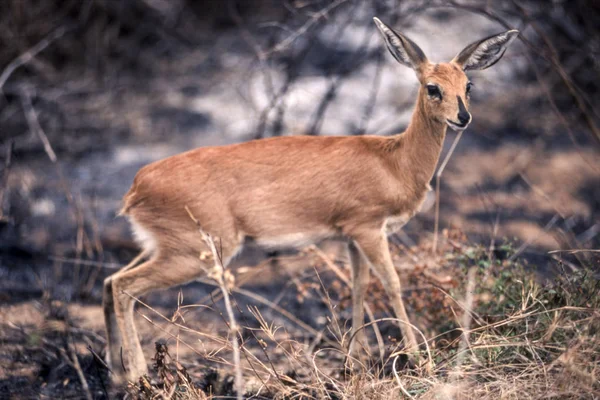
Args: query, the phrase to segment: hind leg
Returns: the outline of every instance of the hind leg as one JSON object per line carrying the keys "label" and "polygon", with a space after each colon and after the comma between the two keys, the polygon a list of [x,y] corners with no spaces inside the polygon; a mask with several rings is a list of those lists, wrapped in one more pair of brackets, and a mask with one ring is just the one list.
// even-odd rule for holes
{"label": "hind leg", "polygon": [[[119,274],[112,279],[113,298],[115,316],[122,341],[122,356],[128,380],[134,381],[147,372],[147,366],[134,321],[134,311],[135,299],[157,289],[163,289],[190,281],[203,273],[199,262],[192,258],[181,258],[155,257],[136,268]],[[121,349],[111,348],[111,358],[120,353]],[[115,369],[120,372],[120,368]]]}
{"label": "hind leg", "polygon": [[[112,281],[114,308],[117,322],[122,339],[123,359],[126,369],[128,380],[135,380],[147,372],[147,366],[134,321],[134,311],[135,299],[156,289],[164,289],[191,281],[204,273],[206,267],[212,266],[198,260],[197,252],[185,254],[183,250],[179,250],[177,254],[161,254],[144,263],[136,268],[118,274]],[[235,253],[237,246],[223,246],[223,258],[224,262],[228,261],[231,255]]]}
{"label": "hind leg", "polygon": [[147,255],[143,250],[139,255],[134,258],[127,266],[108,277],[104,280],[103,289],[103,309],[108,347],[107,348],[106,359],[108,365],[111,370],[115,370],[116,368],[120,368],[120,360],[121,338],[117,323],[113,298],[113,292],[112,281],[118,274],[126,271],[134,267]]}
{"label": "hind leg", "polygon": [[121,346],[121,336],[119,332],[114,308],[112,280],[118,273],[118,272],[104,279],[103,290],[103,308],[107,341],[107,346],[106,361],[109,368],[114,372],[119,366],[119,358]]}

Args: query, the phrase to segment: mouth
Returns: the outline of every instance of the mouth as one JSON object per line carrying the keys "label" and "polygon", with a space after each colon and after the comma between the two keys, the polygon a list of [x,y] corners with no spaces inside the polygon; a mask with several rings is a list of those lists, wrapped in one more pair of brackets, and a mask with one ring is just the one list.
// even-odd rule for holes
{"label": "mouth", "polygon": [[457,123],[448,119],[447,120],[447,125],[451,128],[456,131],[461,131],[465,129],[466,129],[469,124],[469,122],[468,122],[464,124]]}

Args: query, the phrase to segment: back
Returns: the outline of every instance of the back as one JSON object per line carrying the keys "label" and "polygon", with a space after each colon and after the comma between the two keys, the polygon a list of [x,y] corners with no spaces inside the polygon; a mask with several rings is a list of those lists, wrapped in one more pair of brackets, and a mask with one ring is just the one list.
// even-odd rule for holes
{"label": "back", "polygon": [[381,167],[383,162],[378,154],[390,138],[370,137],[303,137],[272,138],[227,146],[200,148],[153,163],[141,169],[124,201],[124,213],[139,214],[146,211],[176,219],[189,218],[184,208],[188,207],[205,228],[218,231],[226,212],[238,231],[253,237],[287,234],[306,229],[331,230],[341,225],[346,215],[355,213],[357,209],[371,206],[383,218],[386,213],[380,197],[385,189],[381,183],[389,180],[392,171]]}

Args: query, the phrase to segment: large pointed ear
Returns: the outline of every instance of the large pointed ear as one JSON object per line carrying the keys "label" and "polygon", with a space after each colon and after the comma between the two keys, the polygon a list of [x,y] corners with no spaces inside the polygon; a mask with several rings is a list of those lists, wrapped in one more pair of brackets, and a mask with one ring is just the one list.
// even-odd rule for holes
{"label": "large pointed ear", "polygon": [[376,17],[374,17],[374,22],[381,33],[385,41],[387,47],[390,52],[398,62],[419,72],[422,66],[429,62],[428,61],[423,51],[419,47],[419,46],[407,37],[395,31],[383,23]]}
{"label": "large pointed ear", "polygon": [[519,32],[516,30],[510,30],[506,32],[494,35],[473,43],[469,45],[455,57],[452,61],[458,65],[464,70],[483,70],[493,65],[499,61],[512,41],[517,37]]}

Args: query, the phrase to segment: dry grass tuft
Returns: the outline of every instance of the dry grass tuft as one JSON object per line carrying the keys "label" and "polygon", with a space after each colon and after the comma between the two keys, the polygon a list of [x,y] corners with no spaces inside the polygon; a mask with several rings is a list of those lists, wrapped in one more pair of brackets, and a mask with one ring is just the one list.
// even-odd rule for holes
{"label": "dry grass tuft", "polygon": [[143,400],[166,399],[187,400],[203,400],[209,398],[205,393],[195,387],[185,367],[171,357],[169,353],[167,345],[163,342],[158,342],[155,344],[156,350],[154,360],[153,368],[157,375],[158,380],[154,381],[146,375],[139,378],[138,382],[130,382],[127,389],[127,399]]}

